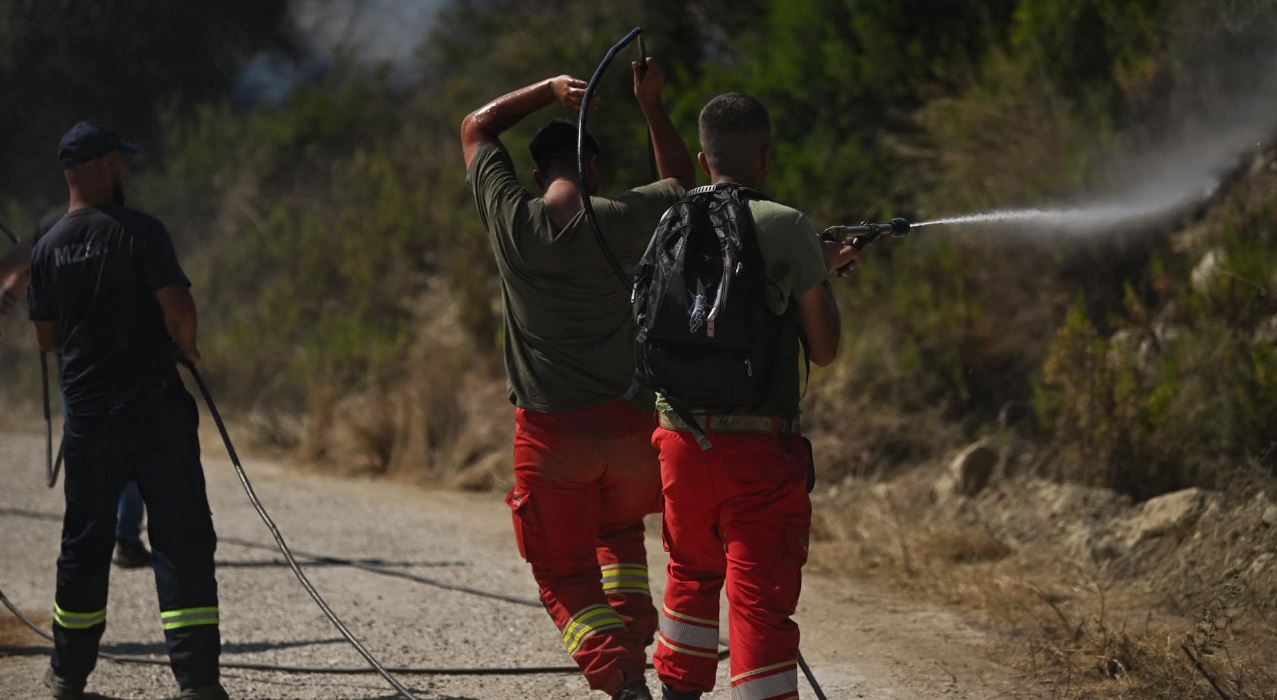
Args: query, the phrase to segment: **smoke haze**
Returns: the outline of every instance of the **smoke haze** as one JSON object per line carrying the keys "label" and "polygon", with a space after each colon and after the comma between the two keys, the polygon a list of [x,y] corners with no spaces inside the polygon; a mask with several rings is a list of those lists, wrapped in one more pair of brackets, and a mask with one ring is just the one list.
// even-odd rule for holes
{"label": "smoke haze", "polygon": [[1185,103],[1198,105],[1191,112],[1178,114],[1175,122],[1160,132],[1165,135],[1156,146],[1138,152],[1114,155],[1106,168],[1107,193],[1063,201],[1051,207],[998,210],[921,222],[914,226],[977,225],[1007,232],[1055,231],[1078,234],[1139,230],[1171,223],[1187,215],[1211,199],[1227,177],[1245,165],[1249,156],[1277,137],[1277,58],[1271,57],[1261,61],[1249,61],[1216,67],[1216,72],[1224,71],[1234,76],[1247,76],[1249,80],[1222,80],[1212,84],[1233,83],[1231,88],[1212,88],[1213,95],[1200,94]]}

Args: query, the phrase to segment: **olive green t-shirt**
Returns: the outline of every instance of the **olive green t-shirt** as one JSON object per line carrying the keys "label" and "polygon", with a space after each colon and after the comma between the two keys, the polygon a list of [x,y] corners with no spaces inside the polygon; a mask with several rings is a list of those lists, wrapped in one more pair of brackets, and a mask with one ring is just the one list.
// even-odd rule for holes
{"label": "olive green t-shirt", "polygon": [[[553,224],[541,198],[533,196],[518,180],[511,157],[499,142],[483,146],[472,162],[467,175],[481,219],[489,235],[501,278],[504,309],[504,354],[510,400],[520,408],[543,413],[569,412],[621,399],[631,384],[634,368],[633,342],[636,331],[632,318],[629,289],[623,288],[605,258],[582,211],[559,231]],[[592,197],[592,204],[609,247],[628,274],[642,256],[663,213],[686,194],[676,180],[666,179],[625,192],[612,199]]]}
{"label": "olive green t-shirt", "polygon": [[[791,302],[829,279],[818,233],[808,217],[800,211],[776,202],[761,200],[750,200],[749,205],[768,283],[768,306],[773,313],[782,314],[788,310]],[[797,372],[798,348],[783,348],[778,357],[795,357],[795,366],[781,370]],[[667,402],[658,396],[657,409],[673,417],[674,412]],[[797,386],[796,382],[777,382],[781,386]],[[694,413],[696,407],[689,407]]]}

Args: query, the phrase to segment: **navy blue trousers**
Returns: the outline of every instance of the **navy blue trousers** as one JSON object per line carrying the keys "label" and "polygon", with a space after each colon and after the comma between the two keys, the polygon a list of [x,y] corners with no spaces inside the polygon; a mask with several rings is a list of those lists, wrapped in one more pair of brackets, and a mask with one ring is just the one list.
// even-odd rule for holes
{"label": "navy blue trousers", "polygon": [[159,600],[157,621],[164,631],[166,646],[177,682],[182,689],[217,684],[220,643],[214,559],[216,541],[204,481],[197,430],[198,414],[193,398],[175,383],[143,400],[100,412],[67,415],[65,431],[65,514],[58,566],[53,628],[55,643],[52,665],[56,674],[73,684],[82,685],[95,666],[99,644],[105,626],[110,563],[115,542],[117,509],[122,491],[131,480],[136,482],[148,513],[148,535],[154,555],[154,570]]}
{"label": "navy blue trousers", "polygon": [[136,482],[130,482],[125,486],[120,499],[117,514],[116,536],[118,540],[140,541],[141,528],[145,510]]}

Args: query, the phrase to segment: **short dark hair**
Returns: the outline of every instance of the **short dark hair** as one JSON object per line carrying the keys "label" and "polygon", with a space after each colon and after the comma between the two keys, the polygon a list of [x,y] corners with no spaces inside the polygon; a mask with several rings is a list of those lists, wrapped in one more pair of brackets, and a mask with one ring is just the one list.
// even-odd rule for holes
{"label": "short dark hair", "polygon": [[741,175],[753,166],[760,148],[771,142],[771,120],[766,107],[754,97],[739,93],[727,93],[715,97],[706,104],[699,116],[699,136],[702,149],[714,170],[720,174]]}
{"label": "short dark hair", "polygon": [[[555,119],[539,130],[534,136],[530,144],[531,155],[537,168],[543,172],[568,166],[575,168],[577,161],[577,124],[564,119]],[[599,153],[598,143],[587,130],[584,141],[584,153],[587,160]]]}

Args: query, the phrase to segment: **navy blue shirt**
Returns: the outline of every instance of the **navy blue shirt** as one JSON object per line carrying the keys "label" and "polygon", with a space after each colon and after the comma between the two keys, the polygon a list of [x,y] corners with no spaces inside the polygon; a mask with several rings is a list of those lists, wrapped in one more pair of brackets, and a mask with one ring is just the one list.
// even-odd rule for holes
{"label": "navy blue shirt", "polygon": [[62,355],[61,379],[64,398],[69,413],[93,413],[135,402],[155,387],[176,379],[175,353],[155,292],[170,286],[190,287],[178,261],[168,232],[160,221],[141,212],[119,207],[86,208],[65,215],[37,241],[31,261],[28,295],[29,316],[32,321],[57,321]]}

